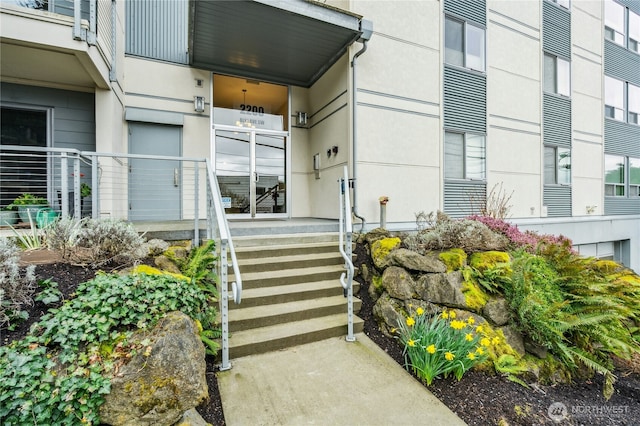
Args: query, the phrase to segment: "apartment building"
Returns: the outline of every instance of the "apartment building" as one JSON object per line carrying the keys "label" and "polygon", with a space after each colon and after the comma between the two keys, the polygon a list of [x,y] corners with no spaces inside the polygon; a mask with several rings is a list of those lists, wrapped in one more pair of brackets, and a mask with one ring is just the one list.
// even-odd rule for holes
{"label": "apartment building", "polygon": [[[415,229],[415,213],[441,210],[456,218],[477,212],[482,201],[498,189],[510,197],[510,219],[522,229],[567,235],[582,254],[615,259],[640,272],[640,0],[458,0],[388,1],[343,0],[311,1],[1,0],[0,5],[2,144],[66,148],[88,151],[209,158],[215,170],[228,216],[231,220],[285,220],[298,217],[337,218],[338,212],[337,182],[346,164],[354,181],[352,197],[357,228],[371,229],[379,224],[380,196],[387,196],[387,226],[392,229]],[[92,182],[102,194],[121,192],[126,196],[101,201],[99,214],[145,221],[144,209],[136,205],[140,189],[151,192],[150,185],[132,185],[145,177],[129,176],[129,188],[114,190],[108,181]],[[166,188],[156,189],[166,205],[179,206],[167,213],[174,219],[186,218],[188,210],[172,168]],[[29,187],[28,169],[22,182]],[[0,194],[2,205],[11,197]]]}

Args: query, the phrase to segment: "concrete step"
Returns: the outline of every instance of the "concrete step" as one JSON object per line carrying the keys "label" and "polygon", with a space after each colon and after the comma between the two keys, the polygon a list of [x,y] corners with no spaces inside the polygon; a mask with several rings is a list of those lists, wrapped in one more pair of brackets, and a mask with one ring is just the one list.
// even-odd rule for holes
{"label": "concrete step", "polygon": [[[342,272],[345,272],[343,265],[328,265],[315,267],[290,269],[277,271],[255,272],[243,273],[241,268],[240,271],[243,284],[243,289],[247,289],[261,287],[277,286],[291,284],[297,284],[307,282],[329,280],[334,280],[338,283],[339,278]],[[230,274],[229,282],[234,282],[234,276]]]}
{"label": "concrete step", "polygon": [[[338,279],[302,283],[258,288],[243,289],[242,300],[241,304],[237,305],[233,303],[228,304],[231,310],[238,309],[242,309],[256,306],[269,305],[276,303],[284,303],[299,300],[307,300],[317,298],[343,295],[343,290]],[[353,291],[355,295],[359,290],[359,283],[353,280]]]}
{"label": "concrete step", "polygon": [[333,252],[338,253],[338,241],[326,241],[324,242],[307,243],[297,244],[275,245],[245,246],[235,247],[237,260],[252,258],[272,257],[283,256],[310,254]]}
{"label": "concrete step", "polygon": [[[344,313],[346,316],[347,308],[347,299],[340,295],[339,296],[323,297],[319,298],[251,307],[240,309],[231,310],[229,315],[230,323],[230,331],[234,332],[239,331],[259,328],[279,324],[311,319],[318,317]],[[358,313],[361,306],[361,300],[354,298],[354,313]]]}
{"label": "concrete step", "polygon": [[331,232],[327,233],[315,233],[293,234],[251,235],[253,236],[245,236],[233,237],[233,242],[236,249],[247,247],[254,247],[277,246],[300,244],[310,244],[319,243],[336,242],[336,246],[339,239],[339,234],[336,232]]}
{"label": "concrete step", "polygon": [[238,261],[238,265],[243,276],[248,273],[256,272],[279,271],[290,269],[297,269],[333,265],[339,265],[344,262],[339,252],[335,251],[333,252],[310,254],[300,254],[296,255],[271,257],[242,259]]}
{"label": "concrete step", "polygon": [[[234,358],[273,351],[288,347],[294,346],[340,336],[347,336],[347,312],[343,313],[287,323],[274,325],[232,333],[229,340],[230,348],[230,357]],[[354,333],[362,332],[365,322],[355,315],[354,320]]]}

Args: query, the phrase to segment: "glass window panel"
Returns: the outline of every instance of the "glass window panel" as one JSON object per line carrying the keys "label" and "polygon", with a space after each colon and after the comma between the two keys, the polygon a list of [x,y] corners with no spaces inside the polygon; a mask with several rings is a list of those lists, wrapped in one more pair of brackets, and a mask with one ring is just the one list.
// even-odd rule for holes
{"label": "glass window panel", "polygon": [[624,184],[624,156],[619,156],[605,155],[605,182],[609,183]]}
{"label": "glass window panel", "polygon": [[547,54],[544,54],[544,92],[555,93],[556,91],[556,64],[555,57]]}
{"label": "glass window panel", "polygon": [[638,50],[640,39],[640,15],[637,14],[629,10],[629,48],[637,52],[640,50]]}
{"label": "glass window panel", "polygon": [[485,180],[485,136],[466,134],[466,178],[470,179]]}
{"label": "glass window panel", "polygon": [[[636,86],[632,84],[628,84],[628,108],[630,115],[635,113],[637,121],[637,116],[640,113],[640,87]],[[637,124],[638,124],[636,120],[635,122]]]}
{"label": "glass window panel", "polygon": [[464,62],[463,53],[464,49],[463,42],[463,23],[449,18],[445,18],[445,62],[453,65],[464,66]]}
{"label": "glass window panel", "polygon": [[558,148],[558,169],[557,173],[558,177],[558,184],[571,184],[571,153],[570,149],[564,148]]}
{"label": "glass window panel", "polygon": [[445,132],[445,178],[458,179],[464,179],[464,148],[463,150],[464,139],[463,135],[457,133]]}
{"label": "glass window panel", "polygon": [[557,93],[562,94],[560,95],[570,96],[571,87],[570,80],[570,63],[565,60],[560,58],[556,58],[557,72]]}
{"label": "glass window panel", "polygon": [[555,147],[551,147],[545,146],[544,149],[544,184],[556,184],[556,151]]}
{"label": "glass window panel", "polygon": [[466,67],[476,70],[485,71],[485,30],[472,25],[466,24]]}
{"label": "glass window panel", "polygon": [[624,46],[625,22],[625,8],[621,5],[612,0],[605,1],[605,26],[613,30],[604,33],[613,41]]}
{"label": "glass window panel", "polygon": [[636,158],[630,157],[629,160],[629,180],[630,184],[635,185],[640,184],[640,158]]}
{"label": "glass window panel", "polygon": [[610,107],[614,107],[614,113],[613,118],[620,120],[623,120],[624,104],[624,83],[621,81],[605,75],[605,104]]}

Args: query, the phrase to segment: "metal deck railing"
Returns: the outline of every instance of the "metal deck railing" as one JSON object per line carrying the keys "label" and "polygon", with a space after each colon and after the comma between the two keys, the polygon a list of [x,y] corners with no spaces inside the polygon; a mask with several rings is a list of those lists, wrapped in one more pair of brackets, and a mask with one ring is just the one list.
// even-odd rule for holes
{"label": "metal deck railing", "polygon": [[193,245],[200,244],[200,218],[206,218],[207,225],[206,238],[216,240],[217,245],[220,305],[222,320],[222,369],[230,369],[229,354],[228,306],[229,296],[228,269],[232,267],[235,279],[231,286],[231,301],[240,303],[242,296],[242,283],[234,247],[221,197],[218,181],[210,163],[207,159],[163,156],[90,152],[71,149],[0,145],[0,207],[6,207],[22,194],[30,193],[47,199],[50,208],[62,216],[123,219],[137,222],[156,222],[164,220],[193,220]]}

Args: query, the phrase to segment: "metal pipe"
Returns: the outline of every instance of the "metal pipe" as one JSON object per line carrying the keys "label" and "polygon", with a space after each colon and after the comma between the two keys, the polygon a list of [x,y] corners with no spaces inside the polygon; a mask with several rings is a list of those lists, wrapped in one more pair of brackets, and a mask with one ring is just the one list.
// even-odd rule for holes
{"label": "metal pipe", "polygon": [[365,226],[366,220],[363,216],[359,215],[358,210],[357,181],[357,108],[356,63],[357,58],[363,54],[367,49],[367,40],[364,40],[362,49],[355,54],[352,60],[351,65],[353,69],[352,72],[352,111],[353,119],[352,117],[353,151],[352,180],[353,180],[353,205],[352,209],[353,215],[361,221],[361,227],[360,232],[363,232]]}

